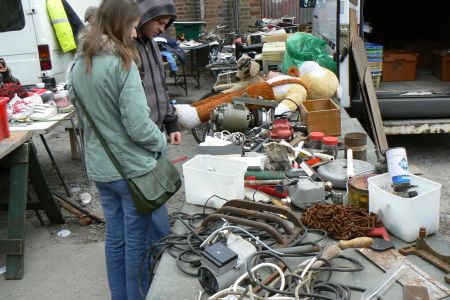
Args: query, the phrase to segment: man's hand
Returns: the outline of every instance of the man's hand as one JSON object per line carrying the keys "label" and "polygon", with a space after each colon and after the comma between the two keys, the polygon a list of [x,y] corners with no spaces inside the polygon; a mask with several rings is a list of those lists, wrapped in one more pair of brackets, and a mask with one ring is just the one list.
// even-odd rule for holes
{"label": "man's hand", "polygon": [[169,134],[170,140],[170,144],[177,145],[181,144],[181,141],[182,139],[180,131],[176,131],[178,132],[173,132]]}

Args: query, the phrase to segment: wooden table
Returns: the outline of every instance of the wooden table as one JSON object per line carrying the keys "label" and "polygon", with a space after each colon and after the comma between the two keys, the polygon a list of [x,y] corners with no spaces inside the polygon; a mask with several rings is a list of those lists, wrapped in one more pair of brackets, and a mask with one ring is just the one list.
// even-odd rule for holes
{"label": "wooden table", "polygon": [[71,112],[58,114],[51,118],[47,120],[43,121],[37,121],[26,123],[14,123],[10,124],[10,132],[23,131],[31,131],[35,134],[45,134],[49,132],[57,126],[63,121],[67,120],[71,120],[75,115],[74,111]]}
{"label": "wooden table", "polygon": [[[12,132],[31,131],[33,135],[39,135],[44,146],[56,171],[58,176],[65,191],[70,198],[70,192],[64,180],[56,162],[50,148],[47,143],[44,134],[46,134],[56,127],[64,121],[69,120],[72,122],[72,126],[74,127],[73,117],[75,117],[75,113],[73,110],[72,112],[66,113],[57,114],[57,115],[44,121],[38,121],[26,123],[14,123],[10,125],[10,131]],[[79,148],[82,146],[78,145],[76,146]],[[84,161],[83,164],[84,167]]]}
{"label": "wooden table", "polygon": [[11,136],[8,138],[4,139],[0,141],[0,160],[12,152],[23,144],[31,138],[33,134],[31,131],[22,131],[18,132],[11,132]]}
{"label": "wooden table", "polygon": [[9,169],[9,201],[1,206],[8,210],[7,235],[7,239],[0,239],[0,254],[6,254],[6,268],[5,279],[19,279],[23,278],[24,264],[25,213],[27,206],[28,178],[34,187],[38,199],[37,203],[29,204],[28,208],[41,209],[45,211],[51,223],[64,223],[64,219],[59,208],[52,195],[37,158],[36,152],[33,145],[30,141],[34,132],[27,130],[22,131],[12,131],[10,137],[0,141],[0,166],[4,166]]}

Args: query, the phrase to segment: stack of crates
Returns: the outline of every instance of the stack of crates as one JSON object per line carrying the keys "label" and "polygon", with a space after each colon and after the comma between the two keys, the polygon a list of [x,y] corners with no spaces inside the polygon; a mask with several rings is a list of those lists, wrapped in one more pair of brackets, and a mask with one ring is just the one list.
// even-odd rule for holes
{"label": "stack of crates", "polygon": [[380,85],[382,73],[383,59],[383,46],[379,44],[373,43],[365,43],[366,52],[368,57],[369,66],[371,70],[371,74],[375,89],[376,87],[377,89]]}
{"label": "stack of crates", "polygon": [[285,42],[271,42],[267,43],[264,43],[263,46],[262,52],[263,68],[264,72],[267,72],[271,70],[278,70],[282,63],[286,49]]}

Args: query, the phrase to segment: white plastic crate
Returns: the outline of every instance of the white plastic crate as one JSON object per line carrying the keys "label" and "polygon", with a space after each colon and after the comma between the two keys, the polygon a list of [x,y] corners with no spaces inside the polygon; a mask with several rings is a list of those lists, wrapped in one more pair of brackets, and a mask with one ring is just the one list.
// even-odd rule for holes
{"label": "white plastic crate", "polygon": [[222,200],[217,197],[211,197],[215,195],[228,200],[239,199],[244,199],[245,195],[244,182],[244,177],[247,167],[246,163],[225,158],[209,155],[199,155],[183,164],[183,170],[185,189],[185,194],[186,202],[188,203],[217,208],[221,207],[226,201]]}
{"label": "white plastic crate", "polygon": [[428,235],[436,232],[439,228],[441,184],[426,179],[415,175],[410,175],[412,185],[416,185],[417,196],[412,198],[402,198],[391,193],[392,189],[392,185],[391,176],[387,173],[368,178],[369,198],[369,211],[378,214],[388,231],[406,242],[414,242],[418,236],[419,230],[422,226],[426,228]]}

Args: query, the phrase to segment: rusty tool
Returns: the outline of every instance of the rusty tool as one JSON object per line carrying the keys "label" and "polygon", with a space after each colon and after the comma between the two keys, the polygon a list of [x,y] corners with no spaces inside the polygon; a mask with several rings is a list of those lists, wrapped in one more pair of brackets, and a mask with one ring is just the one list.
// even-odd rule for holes
{"label": "rusty tool", "polygon": [[422,286],[427,288],[431,300],[445,299],[450,294],[450,290],[444,285],[405,258],[402,254],[392,249],[384,252],[376,252],[367,248],[359,248],[358,251],[383,270],[387,271],[400,260],[403,259],[408,268],[402,276],[397,281],[403,286],[407,285]]}
{"label": "rusty tool", "polygon": [[321,260],[316,261],[312,266],[316,268],[320,267],[327,261],[329,261],[337,257],[341,254],[341,250],[353,248],[366,248],[370,247],[373,243],[373,239],[369,237],[359,237],[349,240],[340,240],[339,242],[325,247],[321,256]]}
{"label": "rusty tool", "polygon": [[450,269],[450,256],[441,255],[437,252],[431,248],[425,240],[427,234],[425,226],[419,229],[419,235],[416,241],[416,245],[407,246],[400,248],[399,252],[404,255],[409,255],[413,254],[420,257],[425,260],[429,262],[445,272],[446,273],[445,277],[445,281],[450,284],[450,275],[449,277]]}
{"label": "rusty tool", "polygon": [[[280,248],[289,246],[303,231],[303,226],[299,218],[289,209],[268,204],[257,203],[243,200],[230,200],[214,213],[205,218],[201,224],[196,230],[199,233],[203,232],[211,224],[219,220],[225,220],[231,223],[241,225],[247,226],[263,230],[270,234],[276,242],[274,248]],[[276,227],[265,223],[268,222],[275,223],[280,225]],[[280,217],[279,215],[286,217],[286,219]]]}
{"label": "rusty tool", "polygon": [[[80,213],[76,213],[76,215],[80,217],[80,223],[82,218],[86,218],[83,216],[86,216],[95,221],[98,223],[105,223],[104,219],[101,217],[99,217],[85,209],[67,199],[67,198],[57,193],[53,192],[52,194],[60,201],[58,202],[63,202],[74,209]],[[86,220],[82,221],[85,222],[89,222]]]}

